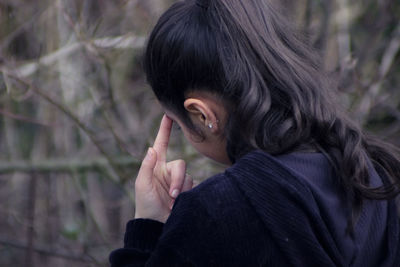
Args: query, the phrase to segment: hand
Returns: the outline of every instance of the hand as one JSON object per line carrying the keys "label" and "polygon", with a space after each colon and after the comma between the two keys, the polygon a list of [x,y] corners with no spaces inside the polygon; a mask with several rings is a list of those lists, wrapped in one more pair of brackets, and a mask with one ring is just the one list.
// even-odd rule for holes
{"label": "hand", "polygon": [[173,122],[168,116],[164,115],[161,122],[158,134],[154,143],[153,148],[149,148],[147,154],[143,160],[135,183],[135,201],[136,203],[135,218],[146,218],[156,220],[164,223],[169,216],[174,202],[179,193],[192,189],[193,181],[190,175],[186,174],[186,163],[182,160],[177,160],[166,163],[166,156],[169,142],[169,138]]}

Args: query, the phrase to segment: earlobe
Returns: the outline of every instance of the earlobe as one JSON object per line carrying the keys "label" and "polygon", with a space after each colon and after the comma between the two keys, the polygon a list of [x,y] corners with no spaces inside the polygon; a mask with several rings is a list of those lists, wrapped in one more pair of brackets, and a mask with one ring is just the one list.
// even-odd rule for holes
{"label": "earlobe", "polygon": [[[204,101],[200,99],[196,98],[189,98],[185,100],[184,105],[185,109],[187,110],[194,120],[203,125],[206,127],[210,128],[211,130],[215,130],[216,126],[212,123],[216,121],[216,120],[214,112],[212,110],[208,104]],[[210,123],[214,127],[209,127]]]}

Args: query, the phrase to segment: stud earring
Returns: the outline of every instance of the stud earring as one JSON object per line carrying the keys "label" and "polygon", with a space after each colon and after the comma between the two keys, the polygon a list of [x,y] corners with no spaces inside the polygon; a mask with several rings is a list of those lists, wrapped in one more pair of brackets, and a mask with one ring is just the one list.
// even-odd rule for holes
{"label": "stud earring", "polygon": [[208,126],[211,130],[213,127],[212,123],[209,123]]}

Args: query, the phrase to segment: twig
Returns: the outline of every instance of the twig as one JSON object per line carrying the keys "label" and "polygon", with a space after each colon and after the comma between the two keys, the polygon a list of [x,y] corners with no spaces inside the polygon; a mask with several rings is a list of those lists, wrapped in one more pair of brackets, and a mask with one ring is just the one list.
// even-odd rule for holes
{"label": "twig", "polygon": [[325,1],[321,1],[321,5],[323,14],[323,16],[319,33],[314,45],[317,49],[319,49],[322,55],[324,55],[326,50],[326,46],[329,33],[329,29],[332,13],[332,1],[330,0],[323,0]]}
{"label": "twig", "polygon": [[312,5],[311,0],[306,0],[305,7],[306,5],[305,9],[304,20],[303,30],[308,36],[310,33],[310,29],[312,17]]}
{"label": "twig", "polygon": [[39,18],[46,13],[52,8],[52,4],[43,10],[39,11],[35,14],[28,20],[26,21],[7,36],[4,38],[0,44],[0,55],[10,43],[20,34],[25,31],[35,23],[33,22],[37,22],[38,18]]}
{"label": "twig", "polygon": [[[94,133],[74,114],[65,106],[32,84],[25,81],[14,75],[10,75],[7,70],[3,70],[3,72],[28,87],[34,92],[56,107],[61,111],[68,117],[85,133],[86,133],[89,138],[99,151],[108,161],[113,170],[109,173],[111,180],[117,181],[124,178],[118,171],[115,167],[113,160],[108,154],[97,139]],[[119,177],[115,176],[115,172],[119,176]]]}
{"label": "twig", "polygon": [[32,172],[29,183],[29,195],[28,200],[27,221],[28,224],[27,229],[27,244],[25,260],[25,266],[30,266],[34,267],[35,266],[34,257],[34,249],[33,251],[34,243],[34,227],[35,219],[36,197],[36,188],[37,184],[36,173]]}
{"label": "twig", "polygon": [[385,77],[389,71],[392,65],[396,55],[398,53],[400,46],[400,23],[399,23],[396,28],[393,34],[393,36],[389,44],[389,45],[384,54],[382,60],[379,70],[379,74],[381,78]]}
{"label": "twig", "polygon": [[379,75],[378,80],[370,85],[365,95],[361,100],[358,106],[358,114],[364,115],[358,119],[362,122],[364,118],[366,118],[372,105],[372,101],[374,100],[381,90],[383,80],[384,80],[388,73],[400,48],[400,22],[394,31],[393,36],[383,56],[379,69]]}
{"label": "twig", "polygon": [[[54,250],[50,250],[42,246],[34,245],[36,246],[32,247],[33,252],[53,257],[62,258],[69,260],[83,262],[96,262],[88,256],[84,254],[79,255],[75,254],[70,254],[66,252]],[[10,240],[0,239],[0,244],[7,247],[14,247],[14,248],[26,250],[28,246],[24,244]],[[32,265],[28,265],[26,266],[30,266]]]}
{"label": "twig", "polygon": [[[4,174],[16,172],[29,172],[46,173],[53,172],[51,173],[68,172],[81,172],[86,171],[103,169],[108,166],[108,159],[101,157],[97,158],[87,159],[50,159],[33,162],[18,160],[2,162],[0,160],[0,174]],[[113,159],[114,164],[119,167],[139,167],[140,163],[139,161],[129,156],[124,156]]]}
{"label": "twig", "polygon": [[101,63],[105,68],[106,82],[106,86],[107,92],[109,97],[107,98],[111,101],[104,101],[101,96],[98,101],[96,98],[96,92],[89,87],[89,91],[95,103],[100,106],[100,111],[108,128],[113,136],[119,148],[125,153],[130,154],[125,143],[119,136],[113,127],[112,122],[110,116],[108,112],[109,108],[114,106],[114,100],[112,86],[110,82],[111,76],[110,78],[111,69],[105,57],[100,54],[97,47],[91,46],[87,46],[92,48],[87,50],[94,55],[96,59],[101,61]]}
{"label": "twig", "polygon": [[101,227],[96,218],[91,208],[89,207],[87,194],[84,191],[82,187],[79,182],[77,174],[76,173],[72,175],[72,176],[75,188],[76,188],[81,198],[82,202],[85,207],[85,211],[94,225],[94,226],[97,231],[99,236],[102,240],[102,242],[107,243],[107,239],[105,236],[104,232],[101,228]]}
{"label": "twig", "polygon": [[47,55],[35,60],[35,62],[25,64],[14,69],[13,72],[17,74],[20,77],[27,77],[32,75],[38,71],[41,66],[47,66],[51,65],[55,63],[61,58],[67,57],[83,47],[87,47],[87,44],[91,43],[95,46],[99,48],[108,49],[138,49],[143,47],[145,43],[145,37],[135,36],[131,34],[128,34],[123,36],[101,38],[90,41],[84,42],[78,42],[66,45],[58,50]]}
{"label": "twig", "polygon": [[349,26],[351,17],[350,16],[350,8],[348,0],[339,0],[338,2],[340,10],[339,11],[336,18],[338,30],[337,37],[339,57],[340,61],[341,69],[343,69],[347,58],[351,56],[351,49],[350,47],[351,39],[349,31]]}
{"label": "twig", "polygon": [[0,114],[2,114],[4,116],[17,120],[33,124],[36,124],[42,126],[53,127],[56,125],[49,123],[41,122],[41,121],[29,118],[22,115],[12,113],[12,112],[5,110],[0,108]]}

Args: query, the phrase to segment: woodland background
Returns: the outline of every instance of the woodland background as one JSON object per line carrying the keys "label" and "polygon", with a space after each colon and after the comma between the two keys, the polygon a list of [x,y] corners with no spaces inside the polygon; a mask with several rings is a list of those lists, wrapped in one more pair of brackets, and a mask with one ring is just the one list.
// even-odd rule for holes
{"label": "woodland background", "polygon": [[[149,32],[159,16],[173,1],[155,0],[0,0],[0,266],[107,266],[107,258],[110,251],[122,245],[125,224],[134,214],[133,181],[145,150],[153,142],[162,113],[142,73],[140,59]],[[352,116],[368,130],[395,144],[400,146],[400,0],[281,0],[286,8],[287,15],[310,37],[310,42],[320,50],[327,70],[340,82],[340,101],[349,109]],[[173,131],[169,154],[170,159],[184,158],[188,163],[188,172],[199,181],[223,169],[195,152],[178,132]]]}

